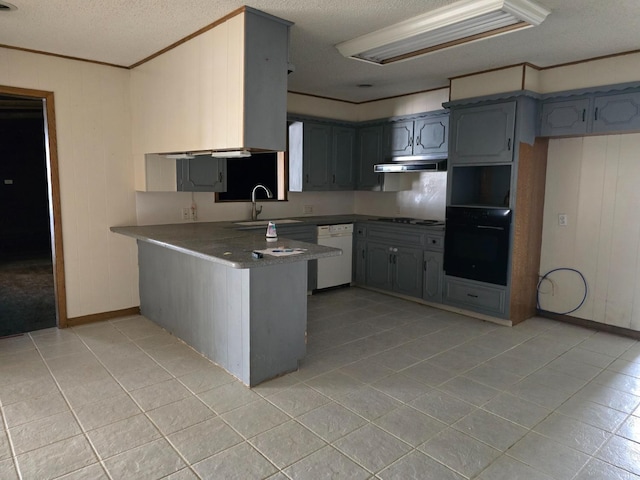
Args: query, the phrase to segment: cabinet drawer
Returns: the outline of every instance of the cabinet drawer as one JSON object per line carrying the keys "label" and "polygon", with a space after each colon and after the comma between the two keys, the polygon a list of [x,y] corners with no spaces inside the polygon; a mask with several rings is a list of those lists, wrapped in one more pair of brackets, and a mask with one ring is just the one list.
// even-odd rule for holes
{"label": "cabinet drawer", "polygon": [[505,304],[506,290],[469,283],[463,280],[449,278],[445,278],[445,301],[454,305],[483,313],[504,315],[505,311]]}
{"label": "cabinet drawer", "polygon": [[426,249],[433,251],[442,251],[443,249],[444,237],[439,235],[438,236],[432,235],[426,235]]}
{"label": "cabinet drawer", "polygon": [[420,247],[423,245],[425,236],[424,232],[416,231],[416,229],[411,227],[404,228],[399,226],[384,228],[369,226],[367,234],[368,239],[373,240],[384,241],[385,243]]}

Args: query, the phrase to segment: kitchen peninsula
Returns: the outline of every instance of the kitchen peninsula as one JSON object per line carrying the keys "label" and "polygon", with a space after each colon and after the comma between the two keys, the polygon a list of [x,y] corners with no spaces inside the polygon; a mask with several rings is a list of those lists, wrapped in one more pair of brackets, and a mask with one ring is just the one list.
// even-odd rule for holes
{"label": "kitchen peninsula", "polygon": [[[267,242],[263,231],[244,231],[229,222],[111,227],[113,232],[135,238],[138,244],[140,304],[142,314],[178,337],[249,386],[254,386],[268,379],[297,369],[299,361],[306,353],[307,285],[307,264],[309,260],[340,255],[339,249],[279,238],[277,242]],[[261,258],[254,258],[252,252],[274,247],[301,249],[301,253],[279,256],[265,255]]]}

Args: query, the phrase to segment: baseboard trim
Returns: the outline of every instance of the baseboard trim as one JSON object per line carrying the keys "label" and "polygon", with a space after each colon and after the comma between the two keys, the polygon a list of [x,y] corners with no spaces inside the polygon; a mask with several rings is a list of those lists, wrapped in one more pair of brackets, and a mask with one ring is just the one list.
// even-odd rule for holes
{"label": "baseboard trim", "polygon": [[540,317],[546,318],[587,328],[595,330],[627,337],[640,340],[640,331],[633,330],[618,326],[605,324],[585,319],[574,317],[567,315],[563,315],[542,311],[538,311],[537,314]]}
{"label": "baseboard trim", "polygon": [[68,327],[81,325],[98,322],[115,318],[136,315],[140,315],[140,306],[124,309],[76,317],[67,319],[67,325]]}

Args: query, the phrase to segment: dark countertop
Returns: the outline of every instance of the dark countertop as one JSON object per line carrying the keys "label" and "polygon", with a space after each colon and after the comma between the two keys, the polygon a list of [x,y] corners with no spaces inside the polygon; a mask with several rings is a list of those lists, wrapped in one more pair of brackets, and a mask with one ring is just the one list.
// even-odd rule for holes
{"label": "dark countertop", "polygon": [[[111,227],[111,231],[134,238],[138,240],[156,244],[210,261],[223,264],[233,268],[252,268],[290,263],[340,255],[342,250],[313,244],[291,240],[280,236],[276,242],[267,242],[263,230],[259,233],[254,230],[248,231],[231,228],[232,222],[204,222],[202,223],[137,226]],[[297,248],[307,249],[304,253],[287,256],[277,257],[265,254],[262,259],[252,259],[253,250],[261,250],[274,247]]]}
{"label": "dark countertop", "polygon": [[[276,242],[267,242],[265,237],[266,225],[237,225],[243,220],[233,221],[186,223],[159,225],[111,227],[111,231],[143,241],[156,244],[210,261],[223,264],[233,268],[252,268],[296,262],[341,255],[341,250],[320,245],[287,239],[285,236],[279,236]],[[279,228],[292,226],[327,225],[345,223],[364,222],[380,218],[376,216],[351,214],[346,215],[287,217],[298,222],[280,224]],[[252,259],[252,251],[276,247],[307,249],[304,253],[277,257],[266,254],[260,259]],[[278,219],[271,220],[278,226]]]}

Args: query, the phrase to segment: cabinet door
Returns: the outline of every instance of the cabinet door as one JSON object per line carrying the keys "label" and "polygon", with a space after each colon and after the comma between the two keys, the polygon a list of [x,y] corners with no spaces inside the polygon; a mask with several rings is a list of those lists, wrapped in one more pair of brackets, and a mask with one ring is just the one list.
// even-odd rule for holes
{"label": "cabinet door", "polygon": [[358,284],[362,285],[366,284],[366,273],[367,253],[366,242],[362,240],[356,240],[355,253],[353,259],[354,264],[353,267],[354,272],[353,277],[353,281]]}
{"label": "cabinet door", "polygon": [[516,101],[503,103],[453,109],[451,115],[451,141],[449,147],[449,159],[451,163],[509,162],[513,160]]}
{"label": "cabinet door", "polygon": [[390,290],[392,285],[391,280],[392,254],[389,245],[369,241],[367,244],[366,285],[373,287]]}
{"label": "cabinet door", "polygon": [[357,171],[356,189],[361,190],[380,190],[382,187],[382,173],[374,172],[374,165],[382,162],[384,157],[383,152],[383,128],[381,124],[360,129],[358,133],[358,145],[359,151],[357,163],[358,166]]}
{"label": "cabinet door", "polygon": [[304,173],[304,190],[327,190],[331,188],[331,163],[332,145],[331,126],[306,122],[304,126],[303,155]]}
{"label": "cabinet door", "polygon": [[354,175],[354,164],[356,136],[355,128],[334,126],[332,130],[333,151],[332,154],[332,188],[338,190],[353,190],[355,184]]}
{"label": "cabinet door", "polygon": [[178,159],[176,164],[177,186],[177,191],[206,192],[222,192],[226,191],[227,180],[226,171],[226,159],[222,159],[214,158],[208,155],[204,155],[189,159]]}
{"label": "cabinet door", "polygon": [[414,134],[415,138],[413,152],[414,155],[425,155],[430,154],[437,155],[446,154],[448,145],[448,129],[449,119],[448,115],[443,115],[435,117],[418,120],[414,122]]}
{"label": "cabinet door", "polygon": [[589,102],[589,98],[585,99],[576,99],[561,101],[553,101],[545,102],[542,107],[541,130],[541,136],[548,136],[578,135],[587,133]]}
{"label": "cabinet door", "polygon": [[392,262],[393,266],[393,291],[410,296],[422,298],[422,280],[423,276],[422,269],[423,252],[419,249],[399,247],[394,249]]}
{"label": "cabinet door", "polygon": [[443,264],[443,253],[438,252],[424,251],[423,270],[423,299],[432,302],[441,303],[442,301]]}
{"label": "cabinet door", "polygon": [[640,130],[640,92],[629,93],[601,96],[595,98],[594,106],[593,127],[593,133],[602,133]]}
{"label": "cabinet door", "polygon": [[413,121],[404,121],[402,122],[394,122],[386,125],[386,133],[385,133],[387,148],[385,153],[392,156],[413,155],[413,149],[414,134],[413,129]]}

